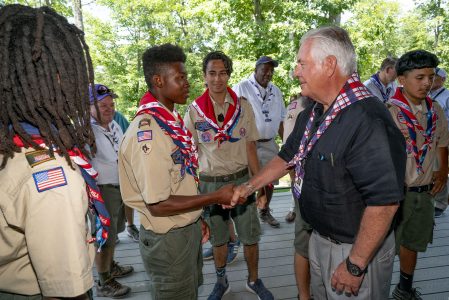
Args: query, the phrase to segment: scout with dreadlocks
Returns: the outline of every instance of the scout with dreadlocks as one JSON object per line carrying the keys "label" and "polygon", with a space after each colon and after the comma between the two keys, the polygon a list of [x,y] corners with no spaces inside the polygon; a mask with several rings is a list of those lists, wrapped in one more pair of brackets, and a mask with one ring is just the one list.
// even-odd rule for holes
{"label": "scout with dreadlocks", "polygon": [[65,19],[47,7],[36,9],[19,5],[8,5],[0,9],[0,104],[1,108],[0,119],[0,299],[15,299],[18,293],[26,298],[59,297],[86,299],[93,284],[92,271],[93,247],[87,243],[88,233],[85,222],[88,203],[94,204],[99,231],[97,237],[100,247],[107,237],[108,217],[94,181],[96,174],[86,160],[89,154],[85,149],[94,149],[93,136],[90,124],[88,86],[93,84],[93,69],[87,46],[84,40],[83,33]]}
{"label": "scout with dreadlocks", "polygon": [[143,55],[143,64],[145,79],[149,90],[142,98],[136,115],[125,134],[119,150],[119,174],[122,197],[125,204],[139,211],[141,225],[140,236],[140,250],[145,268],[150,278],[150,289],[154,299],[175,299],[196,300],[198,296],[197,288],[202,282],[201,228],[199,220],[203,206],[215,203],[230,205],[233,186],[228,185],[213,193],[204,195],[198,195],[196,170],[197,166],[197,151],[191,139],[192,135],[184,125],[183,120],[174,108],[175,104],[185,104],[189,93],[189,85],[185,68],[186,55],[180,47],[169,44],[149,48]]}

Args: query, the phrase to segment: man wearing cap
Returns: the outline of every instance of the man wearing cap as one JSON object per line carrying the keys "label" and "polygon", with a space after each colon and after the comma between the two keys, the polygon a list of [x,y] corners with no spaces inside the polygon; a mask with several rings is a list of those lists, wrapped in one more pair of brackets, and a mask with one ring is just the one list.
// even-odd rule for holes
{"label": "man wearing cap", "polygon": [[[279,148],[275,141],[276,134],[279,134],[282,139],[283,133],[283,123],[286,113],[285,105],[283,101],[283,97],[280,89],[270,82],[274,72],[274,68],[278,66],[278,62],[267,56],[261,56],[256,63],[255,72],[248,78],[243,80],[232,88],[237,95],[245,97],[251,103],[255,115],[256,123],[259,134],[259,139],[257,142],[257,152],[260,163],[263,168],[273,157],[277,155]],[[260,210],[260,216],[261,220],[276,228],[280,226],[279,222],[272,216],[269,205],[273,194],[273,185],[278,183],[278,180],[264,187],[267,202],[264,208]]]}
{"label": "man wearing cap", "polygon": [[397,59],[392,57],[387,57],[382,61],[381,66],[379,71],[371,76],[368,80],[363,83],[368,88],[371,93],[384,103],[388,102],[389,98],[393,96],[396,89],[396,85],[395,83],[396,77],[396,73],[395,66]]}
{"label": "man wearing cap", "polygon": [[113,120],[115,109],[114,98],[118,97],[106,85],[96,84],[94,90],[98,102],[96,107],[94,100],[94,94],[90,88],[91,118],[91,123],[95,138],[97,152],[95,156],[92,160],[92,165],[98,172],[97,183],[104,200],[107,209],[110,215],[110,225],[109,238],[103,246],[101,252],[96,253],[95,262],[99,279],[96,283],[96,291],[98,297],[123,297],[130,293],[130,288],[121,284],[114,279],[126,276],[133,272],[133,267],[129,266],[120,266],[113,260],[116,235],[125,229],[124,205],[120,193],[118,169],[118,156],[119,144],[123,136],[123,132],[118,123]]}

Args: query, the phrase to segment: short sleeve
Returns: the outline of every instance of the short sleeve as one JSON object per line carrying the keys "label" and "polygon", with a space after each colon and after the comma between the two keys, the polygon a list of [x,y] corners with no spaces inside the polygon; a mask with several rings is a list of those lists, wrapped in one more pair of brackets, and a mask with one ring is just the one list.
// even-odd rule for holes
{"label": "short sleeve", "polygon": [[198,136],[195,128],[195,124],[194,123],[192,114],[194,113],[194,108],[191,106],[189,106],[187,110],[183,120],[185,125],[192,135],[195,144],[198,144],[199,140],[198,141]]}
{"label": "short sleeve", "polygon": [[449,143],[449,133],[447,123],[448,125],[447,120],[443,110],[439,104],[440,103],[434,102],[433,104],[435,108],[438,117],[437,124],[437,146],[440,147],[447,147]]}

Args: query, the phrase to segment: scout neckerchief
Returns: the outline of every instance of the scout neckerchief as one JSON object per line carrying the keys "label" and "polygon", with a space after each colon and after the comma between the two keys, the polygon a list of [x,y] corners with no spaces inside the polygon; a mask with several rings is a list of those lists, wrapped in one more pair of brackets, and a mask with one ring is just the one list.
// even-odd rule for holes
{"label": "scout neckerchief", "polygon": [[232,132],[237,124],[240,117],[241,111],[240,101],[234,91],[227,86],[227,91],[233,99],[233,105],[229,105],[226,115],[223,122],[223,125],[220,127],[217,122],[214,109],[211,98],[209,94],[209,89],[206,89],[206,91],[192,103],[192,105],[198,113],[199,117],[204,118],[207,123],[210,124],[215,133],[214,141],[218,140],[219,145],[220,144],[225,141],[234,142],[238,141],[240,139],[232,137]]}
{"label": "scout neckerchief", "polygon": [[[86,183],[86,188],[89,200],[89,208],[95,217],[96,237],[89,240],[88,242],[92,242],[96,240],[98,244],[98,252],[107,240],[110,223],[110,217],[99,189],[96,183],[95,179],[98,175],[97,171],[93,168],[86,158],[78,148],[75,147],[67,152],[74,163],[78,165],[82,176]],[[27,123],[20,123],[24,129],[32,138],[34,142],[43,148],[48,148],[40,134],[39,129]],[[34,147],[26,143],[16,134],[13,139],[14,143],[19,147],[25,148]]]}
{"label": "scout neckerchief", "polygon": [[390,86],[387,87],[385,93],[384,91],[384,87],[379,77],[379,72],[371,76],[371,78],[373,82],[379,90],[380,91],[383,98],[383,101],[384,103],[388,101],[390,93],[391,93],[392,87]]}
{"label": "scout neckerchief", "polygon": [[309,152],[310,153],[314,146],[339,113],[345,108],[356,102],[372,96],[368,89],[361,83],[357,73],[353,73],[349,79],[347,80],[333,104],[324,121],[320,125],[315,133],[311,136],[312,123],[313,123],[315,116],[315,110],[312,110],[302,138],[300,144],[298,151],[292,160],[287,164],[290,166],[295,166],[295,182],[293,191],[298,200],[300,198],[305,171],[303,167],[303,161]]}
{"label": "scout neckerchief", "polygon": [[266,92],[264,97],[262,97],[259,87],[259,85],[256,80],[255,78],[255,74],[253,73],[248,79],[258,100],[262,103],[262,112],[265,116],[264,122],[271,122],[272,120],[269,115],[270,115],[271,110],[269,107],[271,104],[274,97],[275,96],[273,92],[273,86],[271,82],[269,82],[267,87]]}
{"label": "scout neckerchief", "polygon": [[120,127],[117,122],[113,121],[111,121],[108,125],[108,129],[106,129],[102,126],[93,118],[91,118],[91,124],[97,126],[97,127],[110,143],[116,153],[118,154],[119,148],[119,143],[120,139],[119,137],[121,133]]}
{"label": "scout neckerchief", "polygon": [[[423,173],[423,165],[427,152],[431,146],[436,127],[437,115],[434,109],[432,100],[428,97],[425,98],[425,101],[427,109],[427,126],[426,131],[418,121],[412,111],[407,100],[403,94],[401,88],[397,88],[395,95],[390,100],[391,104],[396,106],[399,108],[401,113],[404,118],[411,139],[414,157],[416,162],[417,172],[419,174]],[[417,135],[416,128],[421,133],[425,140],[419,151],[417,147],[416,135]]]}
{"label": "scout neckerchief", "polygon": [[172,114],[162,105],[158,101],[150,92],[146,92],[140,101],[140,105],[136,113],[136,116],[143,114],[148,114],[152,115],[165,134],[171,137],[175,145],[179,147],[183,157],[183,165],[188,173],[193,176],[196,182],[198,182],[197,170],[198,166],[198,153],[196,147],[192,141],[192,135],[185,125],[178,112],[174,109]]}

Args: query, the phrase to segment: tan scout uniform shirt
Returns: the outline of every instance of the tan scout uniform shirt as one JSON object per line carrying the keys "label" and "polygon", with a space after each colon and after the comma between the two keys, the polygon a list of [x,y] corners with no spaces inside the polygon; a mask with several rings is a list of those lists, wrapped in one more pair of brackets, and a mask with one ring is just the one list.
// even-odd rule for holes
{"label": "tan scout uniform shirt", "polygon": [[302,96],[301,96],[290,102],[287,108],[287,112],[283,122],[284,123],[284,127],[283,142],[285,144],[287,140],[287,139],[292,132],[294,128],[298,115],[305,109],[304,103],[306,98]]}
{"label": "tan scout uniform shirt", "polygon": [[[186,226],[195,222],[199,217],[202,211],[201,209],[190,212],[167,217],[157,217],[152,215],[145,204],[154,204],[165,200],[171,195],[184,195],[189,196],[198,194],[197,186],[193,177],[182,169],[182,165],[179,156],[179,149],[169,136],[165,134],[152,116],[143,114],[136,117],[131,123],[122,141],[119,152],[119,178],[122,197],[125,204],[135,209],[139,212],[141,224],[148,230],[158,233],[165,233],[172,229]],[[145,137],[139,139],[139,135]]]}
{"label": "tan scout uniform shirt", "polygon": [[[438,158],[438,147],[447,147],[449,143],[449,134],[444,113],[439,103],[433,102],[433,105],[437,114],[437,122],[433,140],[430,148],[428,149],[423,165],[424,174],[418,174],[416,168],[416,164],[413,152],[412,143],[405,121],[397,106],[392,105],[389,109],[396,124],[403,134],[406,141],[406,148],[407,156],[405,182],[409,187],[426,185],[432,183],[432,179],[435,163]],[[408,101],[411,109],[418,121],[425,130],[427,127],[427,117],[426,115],[427,109],[424,99],[420,105],[415,105]],[[417,130],[417,146],[418,150],[421,149],[424,139],[421,133]]]}
{"label": "tan scout uniform shirt", "polygon": [[[53,158],[45,150],[34,157],[35,166],[28,162],[26,154],[30,160],[30,153],[36,150],[29,148],[22,149],[22,153],[16,153],[13,159],[8,160],[6,168],[0,171],[0,291],[11,293],[29,295],[41,294],[48,297],[73,297],[83,294],[93,286],[92,267],[95,251],[92,244],[87,244],[86,240],[90,236],[86,223],[86,214],[88,206],[88,201],[85,182],[77,166],[73,171],[65,159],[56,154]],[[37,172],[58,168],[62,167],[65,178],[66,184],[39,192],[38,183],[35,178]]]}
{"label": "tan scout uniform shirt", "polygon": [[[233,143],[227,141],[220,144],[214,140],[215,132],[211,129],[204,131],[197,130],[196,123],[207,122],[197,114],[199,113],[191,104],[184,119],[185,124],[192,134],[196,144],[199,145],[199,159],[200,173],[207,176],[219,176],[232,174],[248,167],[248,163],[246,147],[246,143],[250,141],[256,141],[258,138],[258,133],[252,108],[249,102],[245,98],[240,98],[241,112],[239,120],[232,133],[232,137],[241,139]],[[216,119],[220,113],[225,115],[230,105],[234,105],[231,97],[228,93],[223,107],[212,99]],[[219,126],[223,124],[217,121]]]}

